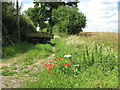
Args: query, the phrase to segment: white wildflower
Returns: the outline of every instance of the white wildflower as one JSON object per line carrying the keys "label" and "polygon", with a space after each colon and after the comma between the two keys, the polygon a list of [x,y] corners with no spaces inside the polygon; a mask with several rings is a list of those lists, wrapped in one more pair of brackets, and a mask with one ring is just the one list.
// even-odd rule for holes
{"label": "white wildflower", "polygon": [[65,57],[71,57],[71,55],[69,54],[67,55],[63,56]]}

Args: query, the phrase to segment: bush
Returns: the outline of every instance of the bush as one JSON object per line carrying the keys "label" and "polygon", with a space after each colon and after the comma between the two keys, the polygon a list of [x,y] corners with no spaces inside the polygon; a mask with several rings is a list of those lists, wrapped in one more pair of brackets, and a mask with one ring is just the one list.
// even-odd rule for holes
{"label": "bush", "polygon": [[[2,50],[2,58],[9,58],[17,56],[19,54],[23,53],[27,51],[32,47],[33,47],[33,45],[29,43],[25,42],[21,42],[23,43],[17,43],[12,46],[7,47],[3,47]],[[24,48],[23,49],[23,47],[24,47]]]}
{"label": "bush", "polygon": [[55,25],[59,26],[60,30],[59,28],[59,32],[63,32],[69,34],[78,34],[81,30],[82,32],[82,28],[85,28],[86,24],[86,16],[82,13],[81,12],[79,13],[77,8],[75,7],[70,8],[70,7],[65,6],[61,6],[57,9],[53,9],[52,12],[52,20],[55,24]]}

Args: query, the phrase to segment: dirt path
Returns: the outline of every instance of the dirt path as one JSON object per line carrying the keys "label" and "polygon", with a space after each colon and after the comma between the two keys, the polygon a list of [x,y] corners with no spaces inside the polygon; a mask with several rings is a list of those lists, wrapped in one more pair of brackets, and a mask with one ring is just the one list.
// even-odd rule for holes
{"label": "dirt path", "polygon": [[[42,71],[44,68],[43,69],[44,63],[51,63],[53,61],[55,54],[53,53],[52,55],[45,59],[37,60],[39,61],[35,63],[30,65],[24,66],[20,63],[21,64],[15,64],[13,65],[17,67],[17,69],[13,70],[17,72],[17,74],[15,74],[12,76],[0,76],[2,79],[2,83],[0,83],[0,87],[2,84],[2,88],[16,88],[22,85],[23,81],[23,80],[27,79],[31,79],[29,78],[33,79],[33,77],[30,77],[29,74],[32,73],[36,73]],[[13,62],[8,62],[0,64],[0,68],[7,66],[9,70],[9,66],[10,66],[16,61],[22,57],[23,58],[27,55],[25,54],[21,55],[21,56],[10,59],[11,60],[8,60]],[[53,46],[53,51],[54,53],[55,49]],[[5,69],[1,69],[0,71],[2,71]],[[31,72],[25,73],[26,70],[26,72],[29,71]]]}

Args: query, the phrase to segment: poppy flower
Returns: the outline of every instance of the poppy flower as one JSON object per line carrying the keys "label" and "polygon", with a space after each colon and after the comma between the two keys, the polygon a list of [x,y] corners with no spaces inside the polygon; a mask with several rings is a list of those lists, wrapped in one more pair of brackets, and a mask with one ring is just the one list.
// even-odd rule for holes
{"label": "poppy flower", "polygon": [[45,65],[47,65],[46,63]]}
{"label": "poppy flower", "polygon": [[53,72],[55,71],[50,71]]}
{"label": "poppy flower", "polygon": [[60,60],[60,59],[61,58],[57,59]]}
{"label": "poppy flower", "polygon": [[52,68],[49,68],[50,71]]}
{"label": "poppy flower", "polygon": [[64,59],[62,57],[59,59]]}
{"label": "poppy flower", "polygon": [[52,67],[55,68],[55,66]]}
{"label": "poppy flower", "polygon": [[60,64],[57,65],[60,66]]}
{"label": "poppy flower", "polygon": [[44,68],[45,68],[45,67],[44,66]]}
{"label": "poppy flower", "polygon": [[70,60],[73,61],[73,59]]}
{"label": "poppy flower", "polygon": [[46,69],[45,68],[45,70],[46,70]]}
{"label": "poppy flower", "polygon": [[52,66],[52,64],[48,64],[48,66]]}
{"label": "poppy flower", "polygon": [[48,67],[47,69],[47,73],[49,71]]}
{"label": "poppy flower", "polygon": [[57,61],[55,58],[54,61]]}
{"label": "poppy flower", "polygon": [[68,67],[70,64],[67,64]]}
{"label": "poppy flower", "polygon": [[66,63],[61,66],[63,66],[68,65]]}
{"label": "poppy flower", "polygon": [[46,65],[47,68],[49,65]]}

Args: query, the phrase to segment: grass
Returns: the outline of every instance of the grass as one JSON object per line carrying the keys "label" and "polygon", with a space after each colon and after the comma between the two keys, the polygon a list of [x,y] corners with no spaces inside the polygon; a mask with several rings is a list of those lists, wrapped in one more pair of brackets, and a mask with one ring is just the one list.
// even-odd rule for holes
{"label": "grass", "polygon": [[[1,75],[6,76],[13,76],[14,78],[19,78],[19,80],[22,76],[24,79],[24,74],[29,74],[33,68],[32,68],[32,64],[34,65],[36,63],[41,59],[47,58],[49,56],[53,53],[53,50],[51,45],[49,44],[36,44],[34,47],[33,45],[31,49],[28,45],[29,49],[28,51],[24,50],[26,51],[21,53],[25,53],[25,55],[20,54],[22,55],[18,57],[19,56],[14,57],[15,59],[15,60],[11,57],[13,57],[12,53],[10,57],[12,58],[7,59],[7,57],[2,61],[3,65],[5,62],[5,66],[3,66],[1,67],[2,71]],[[16,48],[16,45],[9,47],[5,47],[8,48],[12,49],[10,48]],[[21,45],[25,45],[23,43],[19,43],[19,47]],[[29,69],[28,70],[28,65],[31,65],[31,66],[30,68],[32,69]],[[9,52],[8,50],[7,52]],[[8,63],[10,64],[7,64]],[[15,77],[14,76],[15,74]]]}
{"label": "grass", "polygon": [[26,42],[19,42],[21,43],[17,43],[12,46],[6,47],[3,46],[2,49],[2,57],[3,59],[7,59],[13,57],[15,57],[28,51],[33,47],[33,44]]}
{"label": "grass", "polygon": [[[53,52],[52,46],[49,44],[37,44],[27,51],[25,56],[22,58],[20,58],[16,61],[10,66],[3,66],[2,68],[3,72],[2,75],[9,76],[14,76],[15,74],[15,78],[17,78],[21,80],[23,80],[24,84],[19,87],[26,88],[118,88],[118,69],[117,65],[118,55],[118,49],[117,47],[118,43],[116,34],[114,33],[108,34],[110,33],[80,33],[79,35],[61,36],[55,36],[55,38],[49,43],[56,44],[54,45],[55,49],[55,52]],[[47,72],[47,68],[50,68],[45,65],[43,67],[43,69],[46,68],[46,70],[40,71],[40,66],[34,65],[34,63],[35,63],[41,59],[45,59],[53,53],[56,53],[55,54],[55,58],[57,61],[56,63],[53,58],[53,61],[51,62],[52,66],[56,66]],[[34,67],[39,69],[39,70],[35,72],[33,72]],[[68,55],[69,53],[72,57],[64,57],[64,55]],[[44,64],[50,65],[48,63],[44,61],[43,65]],[[32,68],[31,69],[27,66],[31,66]],[[29,77],[31,79],[25,79]],[[72,59],[74,60],[72,62],[71,58]],[[63,64],[67,63],[67,65]],[[60,64],[60,66],[57,65]],[[55,72],[50,72],[53,71]]]}
{"label": "grass", "polygon": [[[101,33],[93,33],[96,34],[96,38],[95,40],[94,36],[88,36],[87,34],[91,34],[87,32],[85,36],[80,34],[79,36],[73,35],[66,37],[62,37],[56,36],[54,40],[51,41],[51,43],[55,43],[55,57],[57,60],[57,62],[56,64],[53,59],[53,62],[51,64],[55,66],[51,71],[54,70],[54,73],[50,72],[50,70],[47,72],[46,70],[42,72],[40,72],[36,75],[34,76],[38,79],[36,81],[32,80],[29,80],[25,82],[25,86],[22,87],[31,88],[117,88],[118,86],[118,70],[117,63],[118,57],[117,40],[115,39],[117,34]],[[59,63],[62,65],[66,63],[67,61],[67,64],[71,64],[68,66],[57,66],[58,62]],[[66,58],[63,56],[68,54],[69,54],[73,57],[69,58]],[[63,57],[63,59],[59,60],[58,59],[61,57]],[[115,40],[111,40],[113,39],[113,36]],[[73,61],[71,61],[69,60],[73,59]],[[69,72],[71,74],[66,74]]]}

